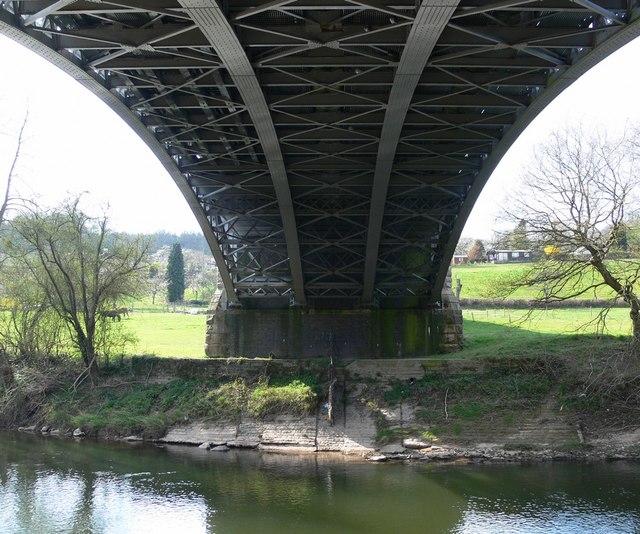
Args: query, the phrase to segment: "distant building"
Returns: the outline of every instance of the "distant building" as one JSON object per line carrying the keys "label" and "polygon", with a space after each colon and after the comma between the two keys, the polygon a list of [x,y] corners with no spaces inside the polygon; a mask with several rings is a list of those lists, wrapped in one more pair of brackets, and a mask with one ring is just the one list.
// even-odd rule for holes
{"label": "distant building", "polygon": [[532,251],[528,250],[490,250],[487,254],[487,261],[491,263],[503,263],[526,262],[532,261]]}
{"label": "distant building", "polygon": [[455,255],[452,257],[451,264],[454,265],[465,264],[469,261],[467,255]]}

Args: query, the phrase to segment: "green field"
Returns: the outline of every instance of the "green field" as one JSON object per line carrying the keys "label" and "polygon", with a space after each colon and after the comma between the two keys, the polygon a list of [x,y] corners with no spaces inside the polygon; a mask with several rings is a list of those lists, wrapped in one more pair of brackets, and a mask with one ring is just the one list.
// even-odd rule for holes
{"label": "green field", "polygon": [[[611,309],[604,330],[597,320],[600,308],[583,308],[542,310],[528,315],[526,310],[504,309],[463,309],[464,321],[465,349],[449,357],[480,357],[500,354],[504,355],[554,353],[579,350],[582,343],[586,348],[598,337],[608,339],[631,335],[631,327],[627,308]],[[137,343],[127,349],[127,355],[153,355],[165,357],[205,358],[204,350],[206,315],[188,307],[176,307],[148,302],[133,302],[130,306],[134,311],[121,321],[123,326],[138,339]],[[453,277],[459,276],[463,284],[462,298],[485,298],[493,294],[491,289],[500,285],[504,279],[521,273],[528,268],[528,264],[484,264],[457,266],[453,268]],[[534,295],[530,290],[522,290],[514,294],[514,298],[528,299]]]}
{"label": "green field", "polygon": [[604,326],[599,320],[601,308],[569,308],[565,309],[536,310],[532,312],[528,310],[508,309],[463,310],[465,325],[472,323],[489,323],[516,328],[533,332],[557,334],[583,334],[594,335],[601,334],[619,336],[631,335],[631,327],[628,308],[614,308],[609,311]]}
{"label": "green field", "polygon": [[[475,299],[496,298],[505,297],[504,290],[512,281],[525,273],[533,265],[525,263],[516,263],[512,264],[477,264],[459,265],[452,267],[452,284],[455,290],[457,276],[463,285],[460,298]],[[507,298],[520,299],[532,299],[540,296],[536,288],[521,288],[510,294]],[[613,294],[612,290],[601,289],[598,294],[588,293],[581,295],[578,299],[587,300],[595,298],[606,299],[611,298]]]}
{"label": "green field", "polygon": [[[466,357],[479,357],[499,354],[510,355],[558,354],[567,351],[580,351],[582,346],[586,350],[595,343],[611,343],[613,338],[621,339],[631,335],[631,324],[627,308],[613,308],[608,312],[606,322],[598,321],[602,308],[588,307],[540,310],[531,313],[527,310],[495,308],[501,288],[508,284],[509,279],[522,275],[532,264],[475,264],[452,267],[453,287],[458,276],[463,284],[461,299],[492,299],[492,309],[463,309],[465,350],[458,355]],[[529,300],[537,296],[533,288],[521,288],[508,298]],[[596,297],[609,299],[612,294],[603,292]],[[584,295],[581,300],[587,300],[594,295]]]}
{"label": "green field", "polygon": [[[459,278],[462,284],[461,298],[496,298],[500,289],[502,289],[507,281],[515,277],[524,273],[530,266],[530,264],[466,264],[452,267],[452,282],[454,289],[456,286],[456,278]],[[525,288],[518,291],[511,296],[514,298],[532,298],[534,293],[530,288]]]}
{"label": "green field", "polygon": [[[473,357],[494,356],[498,353],[505,355],[529,355],[544,353],[554,354],[577,349],[583,344],[586,348],[601,338],[610,341],[612,337],[619,338],[630,335],[630,323],[627,310],[623,308],[612,309],[608,316],[605,330],[597,320],[600,309],[581,308],[577,309],[565,309],[543,310],[528,314],[527,310],[499,309],[475,310],[464,310],[465,351],[449,356],[469,358]],[[204,345],[206,316],[202,314],[195,315],[163,312],[134,312],[127,318],[123,319],[123,326],[138,338],[138,343],[127,350],[128,355],[152,355],[168,357],[204,358]]]}
{"label": "green field", "polygon": [[152,312],[141,312],[133,311],[128,318],[123,318],[123,326],[129,331],[134,334],[138,341],[134,346],[129,348],[127,352],[132,355],[149,355],[179,357],[201,358],[205,356],[204,350],[206,315],[202,314],[193,315],[186,313]]}
{"label": "green field", "polygon": [[451,357],[473,358],[478,357],[559,355],[566,353],[578,354],[588,352],[597,344],[611,346],[620,343],[625,343],[631,333],[631,326],[628,309],[618,308],[610,310],[604,325],[598,321],[599,309],[580,308],[578,309],[566,309],[542,310],[531,313],[526,310],[503,309],[463,310],[465,346],[463,352],[451,354]]}

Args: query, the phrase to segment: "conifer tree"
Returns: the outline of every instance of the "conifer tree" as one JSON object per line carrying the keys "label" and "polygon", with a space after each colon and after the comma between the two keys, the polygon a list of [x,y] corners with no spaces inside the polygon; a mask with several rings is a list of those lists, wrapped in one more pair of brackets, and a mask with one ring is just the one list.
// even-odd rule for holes
{"label": "conifer tree", "polygon": [[477,239],[470,248],[468,252],[468,258],[471,263],[481,262],[486,260],[486,254],[484,245],[483,240]]}
{"label": "conifer tree", "polygon": [[179,243],[175,243],[172,247],[170,252],[166,274],[168,301],[172,303],[180,301],[184,299],[185,284],[184,259],[181,246]]}

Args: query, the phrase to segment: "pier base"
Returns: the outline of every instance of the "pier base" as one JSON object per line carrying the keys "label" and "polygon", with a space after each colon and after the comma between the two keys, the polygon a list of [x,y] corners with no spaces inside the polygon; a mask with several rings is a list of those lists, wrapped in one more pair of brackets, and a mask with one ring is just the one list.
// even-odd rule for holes
{"label": "pier base", "polygon": [[254,357],[301,358],[332,357],[338,359],[381,358],[412,358],[459,350],[462,342],[462,316],[459,304],[451,290],[450,277],[443,292],[442,304],[429,309],[382,309],[336,310],[301,308],[279,309],[251,309],[226,307],[223,297],[210,313],[208,319],[205,351],[208,357]]}

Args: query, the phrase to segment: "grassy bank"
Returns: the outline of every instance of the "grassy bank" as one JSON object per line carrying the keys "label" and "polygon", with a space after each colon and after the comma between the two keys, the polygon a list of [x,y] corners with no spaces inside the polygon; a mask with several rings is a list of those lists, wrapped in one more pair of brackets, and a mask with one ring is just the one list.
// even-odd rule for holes
{"label": "grassy bank", "polygon": [[77,379],[81,370],[74,362],[51,362],[45,367],[14,363],[14,384],[0,388],[0,426],[34,425],[54,427],[64,432],[79,428],[91,435],[121,436],[135,433],[146,438],[161,437],[170,426],[197,420],[222,421],[238,421],[242,418],[269,419],[281,414],[302,415],[315,412],[318,400],[322,396],[321,369],[316,365],[313,375],[300,370],[265,372],[266,366],[245,370],[247,365],[238,360],[233,371],[227,372],[220,367],[206,369],[201,366],[184,365],[180,368],[171,365],[172,360],[157,358],[136,358],[123,360],[102,369],[99,383],[92,385],[86,380],[79,383]]}
{"label": "grassy bank", "polygon": [[[396,362],[391,373],[388,366],[379,367],[380,373],[358,375],[358,365],[339,370],[333,398],[336,423],[348,435],[358,436],[366,420],[374,421],[371,440],[381,445],[410,437],[441,443],[502,443],[511,447],[536,446],[536,437],[545,433],[548,417],[562,417],[564,432],[558,446],[569,447],[576,443],[575,426],[579,424],[590,437],[637,424],[637,412],[640,407],[640,369],[637,358],[629,358],[623,345],[590,345],[559,356],[509,357],[446,361]],[[34,425],[37,430],[48,425],[66,434],[77,427],[90,435],[114,437],[136,435],[149,439],[162,437],[169,428],[197,422],[201,425],[253,426],[276,421],[283,415],[287,420],[325,414],[323,407],[330,400],[327,362],[322,361],[234,360],[181,360],[161,358],[135,358],[103,370],[98,385],[76,382],[78,368],[64,362],[38,369],[18,364],[14,365],[15,384],[0,391],[0,425]],[[531,426],[537,434],[522,441],[518,429]]]}
{"label": "grassy bank", "polygon": [[558,361],[538,358],[488,363],[482,371],[464,371],[456,373],[429,373],[420,379],[409,382],[393,381],[381,392],[376,388],[368,393],[382,406],[397,406],[404,403],[415,406],[415,427],[408,428],[387,425],[382,422],[378,437],[379,442],[389,441],[408,431],[415,433],[418,429],[423,438],[434,440],[445,437],[454,438],[473,435],[477,436],[480,430],[485,427],[496,434],[522,420],[524,414],[536,409],[548,395],[556,383],[554,378],[561,366]]}
{"label": "grassy bank", "polygon": [[[621,425],[630,421],[640,405],[640,373],[636,360],[627,353],[630,328],[627,309],[612,309],[604,330],[598,320],[600,309],[580,308],[535,311],[507,309],[464,310],[465,347],[461,352],[433,357],[443,365],[463,366],[458,371],[438,370],[425,363],[424,374],[409,381],[390,378],[361,379],[347,376],[344,388],[345,405],[354,403],[377,420],[379,443],[397,439],[408,433],[422,436],[458,438],[490,426],[502,432],[517,425],[525,413],[529,415],[552,398],[577,420],[602,421],[612,418],[608,411],[613,405]],[[122,358],[113,358],[109,366],[103,366],[100,382],[92,388],[87,381],[76,382],[81,370],[77,361],[19,362],[14,364],[15,383],[0,390],[0,416],[5,425],[28,422],[67,430],[79,427],[90,434],[160,436],[173,425],[194,421],[218,421],[263,420],[282,415],[315,414],[328,400],[327,361],[275,363],[270,360],[204,360],[205,314],[188,313],[187,308],[175,313],[159,306],[134,306],[134,310],[119,323],[139,340]],[[512,273],[514,266],[465,266],[466,273]],[[412,414],[412,423],[399,426],[390,422],[387,415],[402,406]]]}
{"label": "grassy bank", "polygon": [[148,438],[160,438],[170,426],[195,420],[238,421],[242,416],[263,419],[282,414],[300,415],[311,412],[315,407],[317,395],[314,391],[314,384],[295,379],[273,384],[265,380],[251,383],[242,379],[221,383],[214,380],[174,379],[164,383],[140,383],[128,388],[114,379],[106,387],[77,391],[61,390],[51,397],[44,415],[45,422],[58,428],[81,428],[89,434],[104,433],[108,435],[120,435],[135,434]]}

